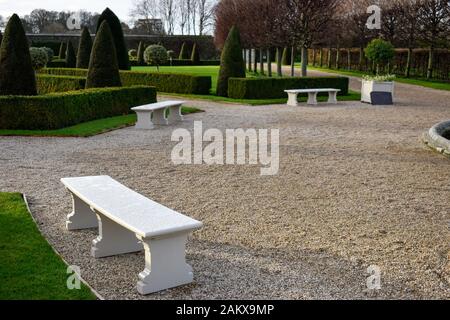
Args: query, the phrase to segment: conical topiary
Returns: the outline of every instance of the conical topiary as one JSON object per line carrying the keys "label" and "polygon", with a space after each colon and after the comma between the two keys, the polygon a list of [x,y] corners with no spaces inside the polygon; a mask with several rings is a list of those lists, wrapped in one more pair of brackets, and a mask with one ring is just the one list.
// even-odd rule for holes
{"label": "conical topiary", "polygon": [[118,17],[107,7],[100,16],[97,27],[97,33],[103,21],[107,21],[111,30],[115,46],[117,56],[117,60],[120,70],[130,70],[130,64],[129,60],[128,51],[125,41],[122,27],[121,23]]}
{"label": "conical topiary", "polygon": [[66,57],[66,43],[64,42],[62,42],[60,46],[59,53],[59,59],[65,59]]}
{"label": "conical topiary", "polygon": [[121,82],[113,36],[107,21],[104,21],[101,25],[94,42],[92,50],[86,84],[86,88],[113,87],[121,86]]}
{"label": "conical topiary", "polygon": [[200,61],[200,55],[199,50],[196,43],[195,45],[194,43],[191,56],[191,61],[192,61],[194,65],[198,65]]}
{"label": "conical topiary", "polygon": [[180,60],[189,59],[189,57],[186,47],[186,43],[183,43],[180,50],[179,58]]}
{"label": "conical topiary", "polygon": [[92,39],[90,35],[89,29],[85,26],[82,31],[82,32],[78,49],[77,60],[76,68],[86,69],[89,67],[90,57],[92,49]]}
{"label": "conical topiary", "polygon": [[69,39],[69,41],[67,41],[66,60],[66,67],[69,68],[75,68],[76,66],[76,56],[74,48],[72,43]]}
{"label": "conical topiary", "polygon": [[221,57],[221,64],[220,68],[218,81],[217,86],[217,95],[219,96],[228,97],[228,81],[230,77],[244,78],[246,77],[245,66],[243,58],[240,37],[239,31],[236,27],[232,27],[225,42]]}
{"label": "conical topiary", "polygon": [[291,65],[291,50],[287,49],[289,48],[284,48],[282,56],[282,65]]}
{"label": "conical topiary", "polygon": [[137,61],[138,65],[145,65],[144,54],[145,50],[145,46],[143,42],[141,41],[139,44],[138,48],[137,57]]}
{"label": "conical topiary", "polygon": [[36,81],[35,74],[32,66],[29,45],[21,20],[15,13],[10,19],[5,29],[3,40],[0,49],[0,95],[37,95]]}

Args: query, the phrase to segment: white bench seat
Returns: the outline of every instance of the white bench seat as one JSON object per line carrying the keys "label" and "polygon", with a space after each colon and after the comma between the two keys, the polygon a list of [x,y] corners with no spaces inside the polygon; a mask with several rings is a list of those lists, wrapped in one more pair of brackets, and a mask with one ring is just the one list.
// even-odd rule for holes
{"label": "white bench seat", "polygon": [[[154,125],[167,125],[175,123],[183,120],[182,111],[182,107],[185,102],[183,101],[164,101],[161,102],[145,105],[132,108],[131,110],[136,112],[137,116],[137,122],[135,128],[138,129],[149,130],[154,128]],[[169,115],[166,119],[167,110],[170,110]]]}
{"label": "white bench seat", "polygon": [[141,294],[147,294],[186,284],[193,281],[193,275],[192,268],[185,262],[185,247],[188,235],[192,232],[202,227],[202,223],[179,213],[149,199],[124,186],[110,177],[106,176],[98,176],[96,177],[66,178],[60,180],[72,194],[74,208],[72,213],[68,215],[67,226],[68,230],[76,230],[99,227],[99,235],[93,242],[91,253],[95,258],[105,257],[145,250],[145,270],[139,275],[138,290]]}
{"label": "white bench seat", "polygon": [[288,95],[288,106],[299,106],[298,99],[299,94],[308,93],[308,98],[307,105],[317,105],[317,97],[318,93],[328,93],[329,95],[328,103],[337,104],[337,94],[341,91],[340,89],[326,88],[322,88],[318,89],[302,89],[284,90]]}

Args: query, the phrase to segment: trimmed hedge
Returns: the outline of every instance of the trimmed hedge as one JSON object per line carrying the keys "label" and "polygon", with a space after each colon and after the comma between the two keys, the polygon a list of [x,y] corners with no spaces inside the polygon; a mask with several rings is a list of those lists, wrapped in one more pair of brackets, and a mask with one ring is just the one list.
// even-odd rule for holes
{"label": "trimmed hedge", "polygon": [[229,80],[228,97],[236,99],[273,99],[284,98],[287,96],[284,90],[295,89],[328,88],[334,88],[342,90],[338,95],[348,95],[349,89],[349,78],[345,77],[296,77],[294,78],[230,78]]}
{"label": "trimmed hedge", "polygon": [[36,78],[37,82],[37,87],[39,95],[46,94],[58,92],[63,92],[81,90],[85,88],[86,78],[82,77],[60,76],[42,74],[38,74]]}
{"label": "trimmed hedge", "polygon": [[92,89],[60,93],[56,93],[38,96],[0,96],[0,129],[23,130],[51,130],[58,129],[89,121],[127,114],[131,112],[130,108],[140,105],[156,102],[156,92],[155,88],[143,86],[138,86],[134,87]]}
{"label": "trimmed hedge", "polygon": [[[195,62],[190,59],[181,59],[183,60],[177,59],[173,59],[172,62],[172,66],[220,66],[220,60],[206,60]],[[170,60],[169,62],[164,65],[168,66],[170,65]]]}
{"label": "trimmed hedge", "polygon": [[53,60],[48,62],[47,65],[48,68],[66,68],[67,64],[65,59],[53,59]]}
{"label": "trimmed hedge", "polygon": [[197,76],[180,74],[160,73],[137,72],[129,71],[122,71],[120,72],[123,84],[127,86],[134,85],[144,85],[155,86],[159,92],[189,94],[195,94],[206,95],[210,94],[212,83],[211,77],[207,76]]}
{"label": "trimmed hedge", "polygon": [[[207,60],[199,61],[198,63],[194,63],[192,60],[188,59],[182,59],[184,60],[176,59],[172,59],[172,65],[169,59],[165,64],[160,65],[163,66],[220,66],[220,60]],[[140,64],[136,59],[130,59],[130,65],[133,67],[144,66],[148,66],[144,63],[145,64]]]}
{"label": "trimmed hedge", "polygon": [[46,68],[39,70],[39,74],[44,74],[55,75],[64,76],[87,77],[88,69],[84,69],[66,68]]}
{"label": "trimmed hedge", "polygon": [[[159,92],[186,94],[193,94],[206,95],[210,94],[212,83],[211,77],[207,76],[200,76],[180,74],[140,72],[132,71],[120,71],[121,78],[123,86],[143,85],[156,87]],[[87,69],[47,68],[40,71],[42,73],[56,75],[74,76],[83,77],[87,77]]]}

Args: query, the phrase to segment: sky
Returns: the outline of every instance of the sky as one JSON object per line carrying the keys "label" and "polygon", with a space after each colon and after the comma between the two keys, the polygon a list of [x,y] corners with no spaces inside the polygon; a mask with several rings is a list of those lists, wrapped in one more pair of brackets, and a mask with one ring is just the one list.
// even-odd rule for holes
{"label": "sky", "polygon": [[20,16],[28,14],[34,9],[41,8],[51,11],[74,11],[83,10],[101,13],[108,6],[121,20],[128,21],[130,10],[134,0],[74,0],[70,1],[64,0],[0,0],[0,15],[6,18],[10,16],[14,13],[16,13]]}

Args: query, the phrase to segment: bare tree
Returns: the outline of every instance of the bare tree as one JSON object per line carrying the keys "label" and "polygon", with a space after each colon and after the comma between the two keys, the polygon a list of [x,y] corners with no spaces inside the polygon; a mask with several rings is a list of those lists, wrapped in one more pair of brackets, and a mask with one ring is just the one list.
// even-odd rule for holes
{"label": "bare tree", "polygon": [[160,13],[163,18],[166,25],[166,30],[169,35],[173,35],[175,30],[175,24],[177,13],[177,11],[175,5],[176,0],[159,0],[159,7]]}
{"label": "bare tree", "polygon": [[211,27],[213,18],[214,8],[214,2],[210,0],[197,0],[198,18],[198,27],[199,35],[203,35],[208,28]]}
{"label": "bare tree", "polygon": [[337,0],[284,0],[279,2],[284,7],[285,21],[287,28],[286,32],[293,47],[298,45],[302,51],[302,67],[301,65],[302,76],[307,76],[307,71],[308,57],[307,50],[312,44],[323,32],[335,14],[338,2]]}
{"label": "bare tree", "polygon": [[133,7],[130,12],[130,16],[136,20],[140,20],[140,26],[146,29],[146,31],[149,35],[152,31],[153,25],[150,23],[151,19],[156,19],[159,13],[158,10],[158,0],[135,0],[133,3]]}
{"label": "bare tree", "polygon": [[427,76],[430,80],[433,76],[434,56],[434,52],[441,42],[447,40],[449,30],[450,12],[450,4],[448,0],[419,0],[419,27],[421,39],[429,48],[429,56]]}

